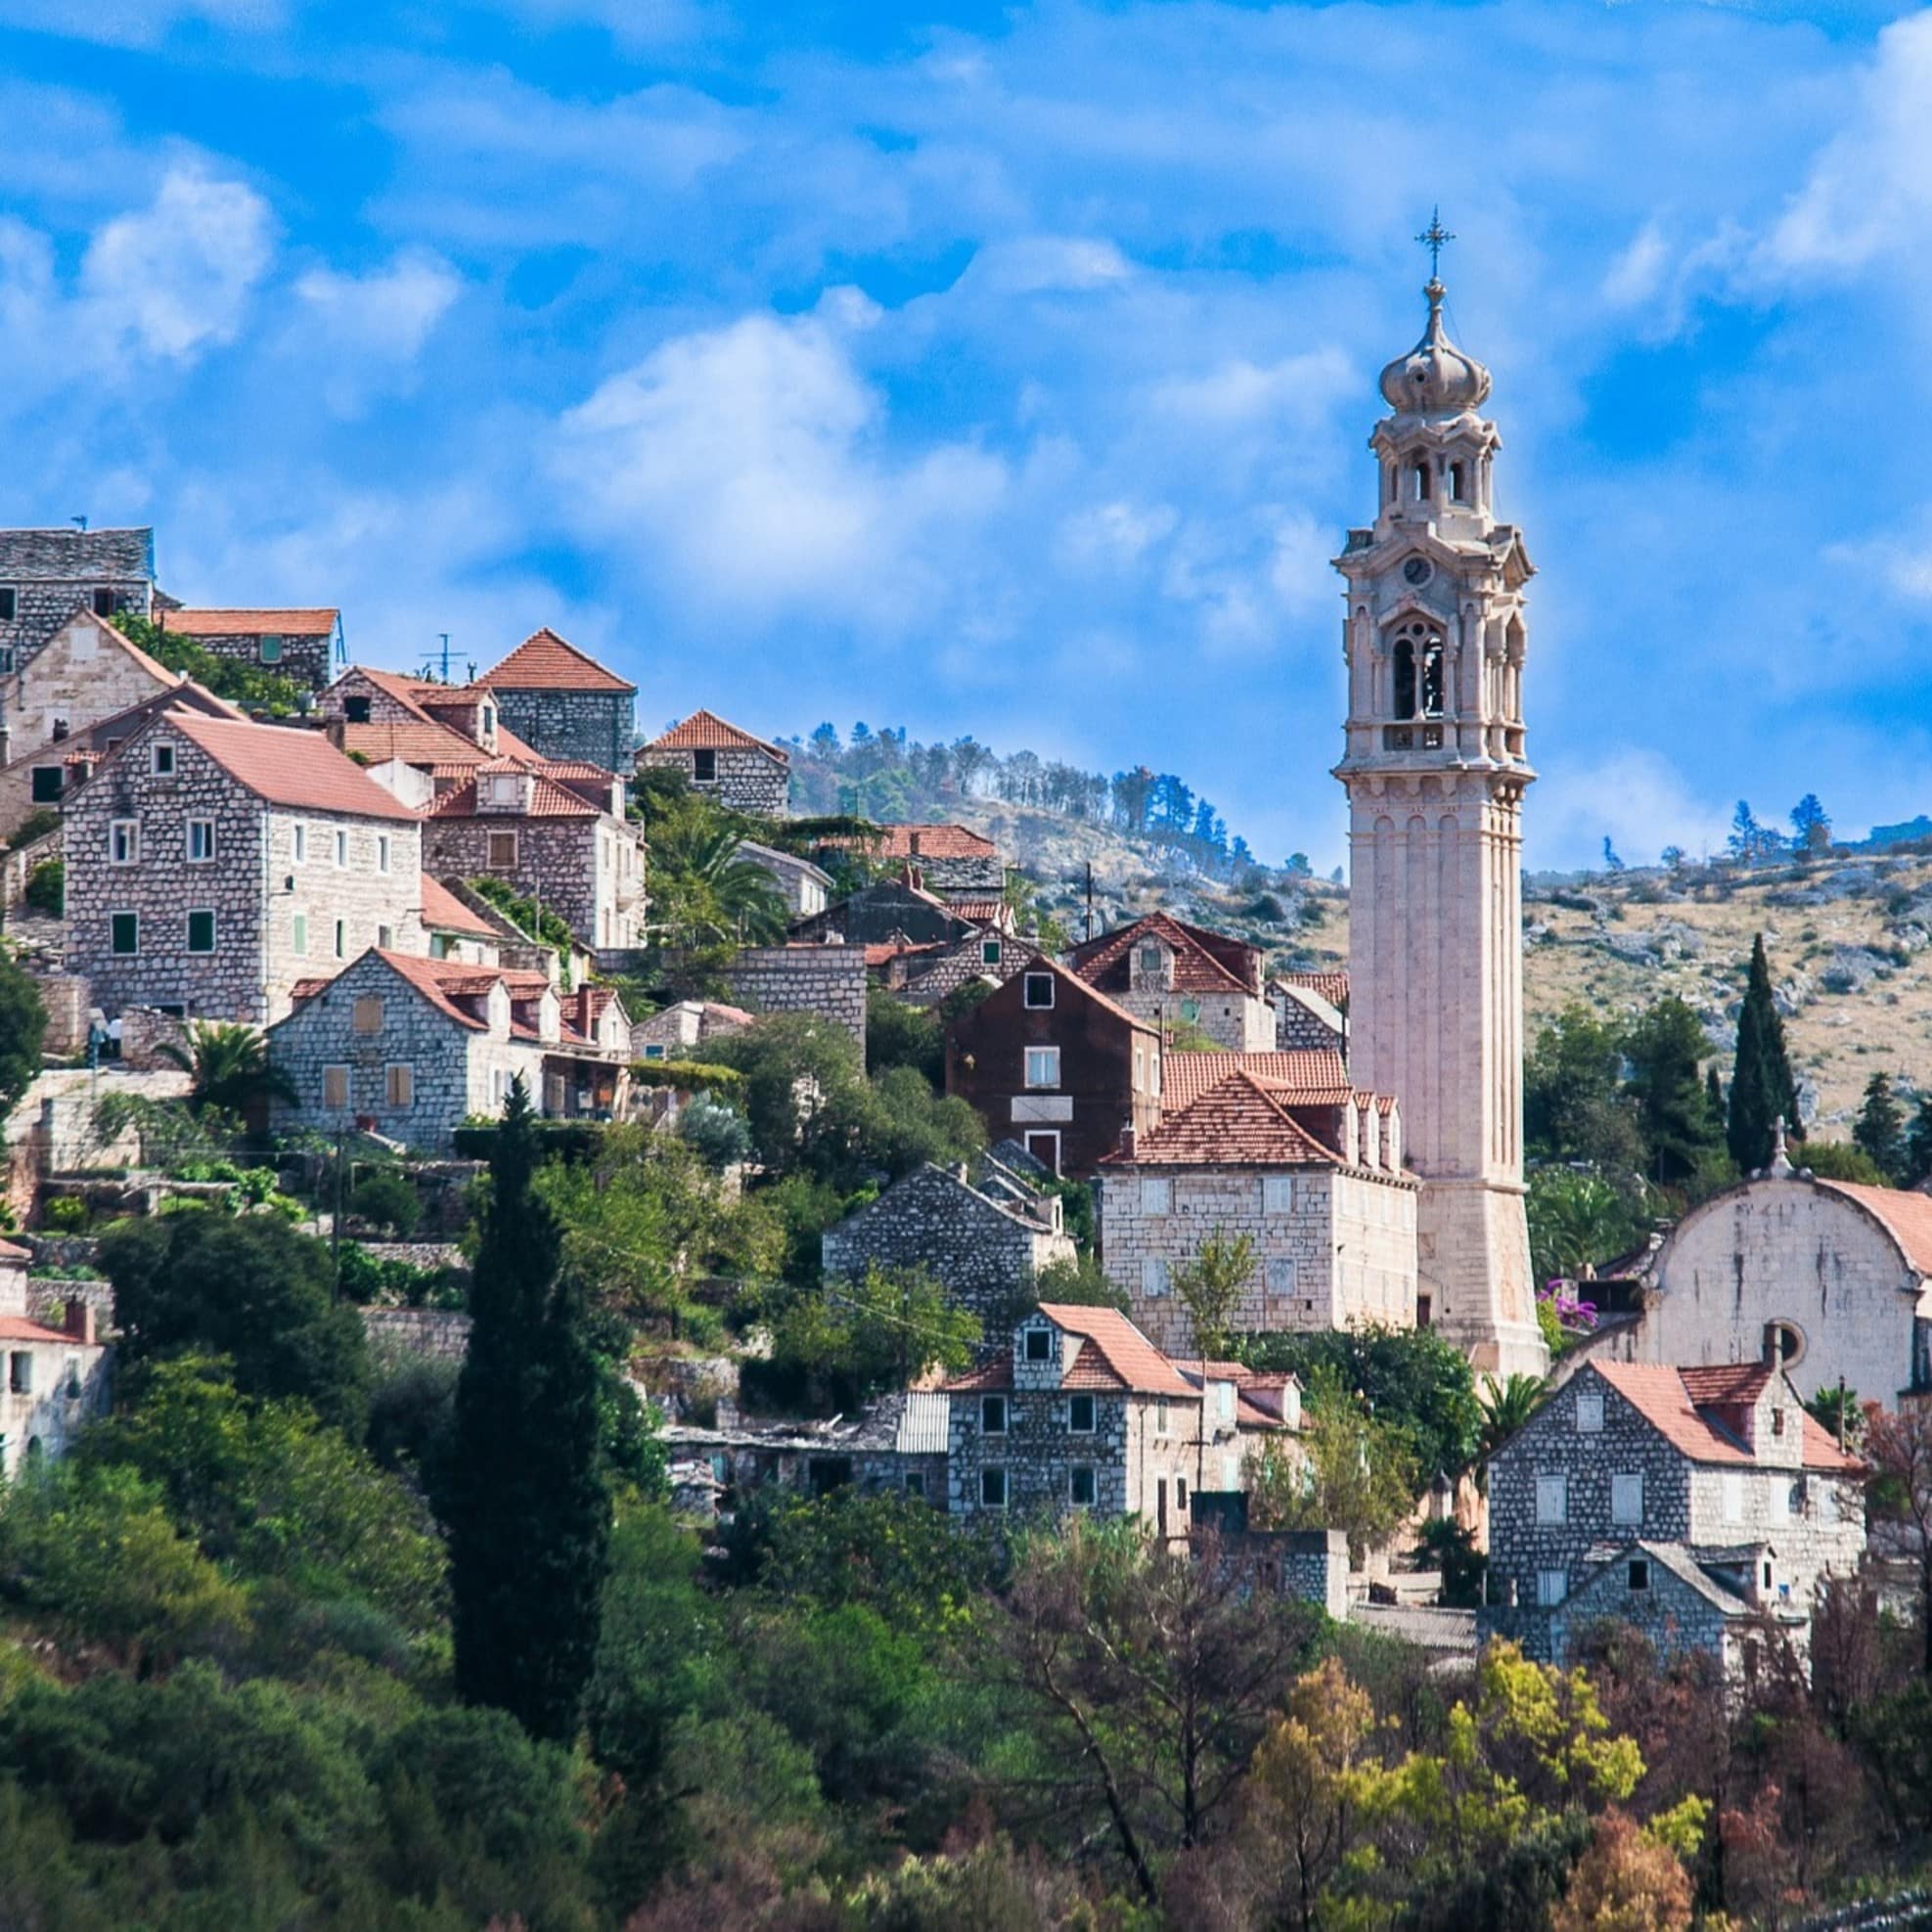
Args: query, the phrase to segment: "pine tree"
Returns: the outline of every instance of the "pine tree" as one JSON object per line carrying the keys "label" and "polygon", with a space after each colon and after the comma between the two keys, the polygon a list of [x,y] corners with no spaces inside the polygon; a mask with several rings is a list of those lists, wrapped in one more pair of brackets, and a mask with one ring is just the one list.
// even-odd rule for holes
{"label": "pine tree", "polygon": [[1920,1097],[1907,1139],[1905,1185],[1915,1188],[1932,1178],[1932,1093]]}
{"label": "pine tree", "polygon": [[1732,1159],[1745,1175],[1767,1167],[1772,1157],[1775,1122],[1782,1116],[1789,1137],[1802,1138],[1795,1084],[1786,1051],[1781,1020],[1775,1009],[1767,955],[1761,933],[1755,938],[1747,984],[1738,1024],[1736,1051],[1730,1086],[1727,1139]]}
{"label": "pine tree", "polygon": [[442,1509],[448,1525],[456,1687],[467,1702],[504,1707],[538,1737],[568,1742],[595,1655],[612,1506],[601,1465],[597,1365],[586,1340],[581,1296],[560,1281],[561,1230],[534,1187],[539,1150],[528,1096],[516,1081],[492,1155],[490,1191],[473,1276],[471,1337],[456,1395],[455,1440]]}
{"label": "pine tree", "polygon": [[1853,1143],[1865,1152],[1890,1183],[1896,1184],[1905,1173],[1908,1157],[1904,1112],[1894,1093],[1889,1077],[1883,1071],[1872,1074],[1865,1091],[1862,1107],[1853,1129]]}
{"label": "pine tree", "polygon": [[1659,1184],[1677,1186],[1691,1180],[1720,1158],[1721,1131],[1713,1131],[1707,1087],[1699,1078],[1699,1059],[1710,1050],[1694,1013],[1682,1000],[1672,997],[1658,1002],[1628,1027],[1622,1048],[1633,1073],[1626,1090],[1637,1103],[1640,1129],[1645,1145],[1645,1174]]}

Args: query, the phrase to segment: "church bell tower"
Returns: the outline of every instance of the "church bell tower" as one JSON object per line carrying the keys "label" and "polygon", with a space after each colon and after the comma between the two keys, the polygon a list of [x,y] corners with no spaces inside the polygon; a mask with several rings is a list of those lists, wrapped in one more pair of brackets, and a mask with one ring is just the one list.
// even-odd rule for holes
{"label": "church bell tower", "polygon": [[[1490,372],[1448,339],[1442,313],[1446,289],[1432,272],[1422,339],[1382,371],[1379,387],[1391,410],[1369,439],[1378,462],[1379,505],[1373,527],[1352,529],[1335,566],[1346,581],[1345,656],[1349,680],[1344,757],[1334,769],[1350,802],[1350,1074],[1356,1085],[1399,1098],[1408,1159],[1423,1185],[1418,1205],[1418,1270],[1432,1324],[1488,1373],[1544,1372],[1549,1361],[1535,1316],[1522,1174],[1521,805],[1534,774],[1526,760],[1520,685],[1527,642],[1523,590],[1533,570],[1518,530],[1493,517],[1492,469],[1501,438],[1479,410],[1491,389]],[[1447,239],[1437,222],[1422,239],[1435,251]]]}

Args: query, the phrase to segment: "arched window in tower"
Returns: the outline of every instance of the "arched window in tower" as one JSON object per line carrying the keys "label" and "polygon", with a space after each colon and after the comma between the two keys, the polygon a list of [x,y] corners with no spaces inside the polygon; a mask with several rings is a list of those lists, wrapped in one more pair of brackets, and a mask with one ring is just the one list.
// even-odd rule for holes
{"label": "arched window in tower", "polygon": [[1394,715],[1399,719],[1437,718],[1444,716],[1444,648],[1442,632],[1434,625],[1418,618],[1404,623],[1395,635],[1392,651]]}
{"label": "arched window in tower", "polygon": [[1466,484],[1466,472],[1464,464],[1459,461],[1449,465],[1449,494],[1452,501],[1460,504],[1467,501]]}
{"label": "arched window in tower", "polygon": [[1427,500],[1431,494],[1430,485],[1429,466],[1426,458],[1414,462],[1412,469],[1413,484],[1415,496],[1417,501]]}

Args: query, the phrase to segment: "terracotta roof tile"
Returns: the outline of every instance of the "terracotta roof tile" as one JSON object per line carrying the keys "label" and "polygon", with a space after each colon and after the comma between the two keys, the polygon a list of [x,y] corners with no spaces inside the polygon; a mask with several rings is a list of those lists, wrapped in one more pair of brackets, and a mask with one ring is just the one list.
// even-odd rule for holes
{"label": "terracotta roof tile", "polygon": [[163,612],[163,629],[195,638],[251,635],[266,633],[295,636],[332,636],[339,614],[335,607],[271,608],[179,608]]}
{"label": "terracotta roof tile", "polygon": [[634,694],[637,688],[614,674],[545,626],[525,640],[478,682],[502,690],[562,690]]}
{"label": "terracotta roof tile", "polygon": [[1160,939],[1175,952],[1175,991],[1187,993],[1249,993],[1249,985],[1208,948],[1202,929],[1191,926],[1160,911],[1076,949],[1071,957],[1072,969],[1091,982],[1125,989],[1131,980],[1133,948],[1144,939]]}
{"label": "terracotta roof tile", "polygon": [[[1587,1370],[1599,1375],[1687,1458],[1703,1463],[1741,1467],[1763,1466],[1741,1443],[1703,1411],[1740,1408],[1754,1404],[1773,1371],[1765,1365],[1749,1364],[1685,1368],[1613,1362],[1592,1362]],[[1846,1472],[1859,1467],[1800,1407],[1803,1417],[1803,1463],[1806,1468]]]}
{"label": "terracotta roof tile", "polygon": [[706,709],[698,709],[645,746],[646,751],[699,749],[755,749],[788,764],[789,754],[781,747],[755,737]]}
{"label": "terracotta roof tile", "polygon": [[1244,1072],[1288,1100],[1304,1105],[1340,1105],[1354,1096],[1340,1053],[1327,1048],[1260,1053],[1166,1052],[1162,1060],[1162,1108],[1183,1109],[1226,1080]]}
{"label": "terracotta roof tile", "polygon": [[498,937],[497,929],[467,906],[448,888],[427,873],[421,879],[422,896],[421,913],[425,925],[434,930],[462,932],[488,938]]}
{"label": "terracotta roof tile", "polygon": [[877,837],[840,841],[864,846],[885,859],[990,859],[999,857],[999,846],[991,839],[961,825],[893,825],[881,827]]}
{"label": "terracotta roof tile", "polygon": [[[530,804],[527,812],[478,810],[475,780],[469,781],[436,797],[426,809],[426,815],[437,819],[471,817],[503,820],[512,824],[519,818],[565,818],[596,819],[604,816],[601,810],[551,780],[538,774],[533,775]],[[524,769],[519,765],[508,769]]]}
{"label": "terracotta roof tile", "polygon": [[1292,1117],[1280,1098],[1244,1071],[1238,1071],[1177,1112],[1164,1112],[1157,1126],[1139,1136],[1134,1154],[1116,1153],[1103,1156],[1101,1165],[1142,1166],[1182,1165],[1341,1166],[1343,1157],[1321,1143]]}
{"label": "terracotta roof tile", "polygon": [[83,1346],[76,1337],[68,1334],[63,1329],[52,1327],[24,1317],[15,1316],[0,1316],[0,1341],[63,1343],[69,1347]]}
{"label": "terracotta roof tile", "polygon": [[491,754],[449,726],[428,718],[342,724],[342,748],[375,764],[397,761],[433,770],[458,770],[466,773],[485,761]]}
{"label": "terracotta roof tile", "polygon": [[1825,1179],[1816,1184],[1840,1194],[1865,1208],[1890,1233],[1913,1268],[1923,1274],[1932,1275],[1932,1196],[1915,1191],[1902,1191]]}
{"label": "terracotta roof tile", "polygon": [[1198,1397],[1199,1391],[1183,1376],[1168,1358],[1123,1314],[1111,1308],[1041,1303],[1041,1313],[1066,1332],[1073,1333],[1094,1348],[1125,1387],[1140,1392]]}
{"label": "terracotta roof tile", "polygon": [[1349,973],[1345,970],[1320,970],[1316,971],[1279,973],[1273,976],[1283,984],[1311,992],[1336,1008],[1346,1008],[1349,998]]}
{"label": "terracotta roof tile", "polygon": [[246,787],[272,804],[415,823],[418,815],[365,774],[318,731],[212,718],[181,708],[162,713],[165,724],[179,731]]}
{"label": "terracotta roof tile", "polygon": [[944,901],[947,910],[957,918],[978,924],[993,924],[1003,922],[1008,911],[1005,901],[996,899],[962,899]]}

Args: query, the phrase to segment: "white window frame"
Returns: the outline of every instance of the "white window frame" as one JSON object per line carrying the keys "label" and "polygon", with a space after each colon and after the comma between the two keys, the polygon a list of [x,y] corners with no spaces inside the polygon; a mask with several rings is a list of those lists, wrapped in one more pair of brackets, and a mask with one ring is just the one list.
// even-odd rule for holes
{"label": "white window frame", "polygon": [[[1061,1050],[1056,1046],[1028,1046],[1023,1049],[1023,1083],[1028,1092],[1053,1092],[1060,1089]],[[1036,1059],[1051,1077],[1035,1078]]]}
{"label": "white window frame", "polygon": [[[196,957],[209,957],[218,951],[219,922],[216,907],[197,907],[187,909],[184,921],[184,949],[190,955]],[[193,921],[203,915],[209,921],[209,944],[204,948],[197,948],[193,943]]]}
{"label": "white window frame", "polygon": [[[518,866],[518,834],[513,831],[490,830],[486,833],[485,870],[493,872],[516,872]],[[507,861],[499,859],[497,854],[500,841],[508,841],[509,856]]]}
{"label": "white window frame", "polygon": [[1582,1390],[1576,1397],[1574,1415],[1576,1432],[1585,1434],[1601,1433],[1604,1426],[1604,1400],[1601,1390]]}
{"label": "white window frame", "polygon": [[1144,1256],[1142,1263],[1142,1295],[1150,1299],[1163,1297],[1171,1293],[1171,1276],[1167,1260],[1156,1256]]}
{"label": "white window frame", "polygon": [[[1027,1363],[1051,1363],[1053,1357],[1051,1329],[1041,1327],[1032,1327],[1023,1331],[1023,1360]],[[1039,1352],[1035,1353],[1036,1345],[1040,1345]]]}
{"label": "white window frame", "polygon": [[1535,1522],[1541,1526],[1558,1526],[1567,1524],[1567,1475],[1563,1473],[1537,1474],[1535,1481]]}
{"label": "white window frame", "polygon": [[1539,1607],[1553,1608],[1566,1601],[1568,1594],[1568,1571],[1563,1569],[1548,1568],[1537,1571],[1537,1601]]}
{"label": "white window frame", "polygon": [[308,854],[307,825],[298,822],[292,826],[292,863],[299,865],[307,862]]}
{"label": "white window frame", "polygon": [[[189,818],[185,825],[185,843],[184,847],[186,862],[192,864],[212,864],[216,857],[216,839],[215,821],[211,818]],[[198,852],[197,847],[198,834],[205,834],[205,848]]]}
{"label": "white window frame", "polygon": [[110,821],[109,865],[119,867],[134,866],[140,864],[140,822],[138,818],[116,818]]}
{"label": "white window frame", "polygon": [[336,870],[347,870],[349,866],[349,834],[346,829],[338,828],[334,831],[333,850],[333,861]]}
{"label": "white window frame", "polygon": [[[1022,1009],[1028,1011],[1052,1011],[1056,1005],[1056,983],[1053,973],[1028,971],[1022,975]],[[1039,1001],[1034,998],[1035,991],[1042,986],[1047,996]]]}
{"label": "white window frame", "polygon": [[1172,1179],[1143,1176],[1140,1182],[1140,1214],[1148,1217],[1168,1216],[1172,1211]]}
{"label": "white window frame", "polygon": [[170,741],[162,741],[151,744],[149,761],[151,776],[171,777],[175,775],[176,768],[175,745]]}
{"label": "white window frame", "polygon": [[1644,1518],[1643,1475],[1641,1471],[1629,1472],[1613,1472],[1611,1479],[1610,1519],[1614,1526],[1641,1528]]}

